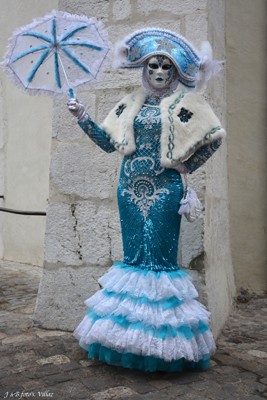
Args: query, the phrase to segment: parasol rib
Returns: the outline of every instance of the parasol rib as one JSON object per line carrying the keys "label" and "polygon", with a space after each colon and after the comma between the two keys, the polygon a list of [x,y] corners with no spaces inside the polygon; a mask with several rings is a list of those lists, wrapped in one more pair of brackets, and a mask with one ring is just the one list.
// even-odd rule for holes
{"label": "parasol rib", "polygon": [[33,79],[37,71],[41,65],[47,57],[49,54],[51,50],[50,49],[48,50],[42,54],[38,61],[33,68],[31,72],[27,78],[27,81],[30,83]]}
{"label": "parasol rib", "polygon": [[25,32],[27,33],[23,33],[22,36],[30,36],[34,37],[38,39],[41,39],[49,43],[52,43],[52,40],[48,37],[44,35],[37,32]]}
{"label": "parasol rib", "polygon": [[54,47],[55,45],[54,52],[54,67],[56,82],[57,86],[60,88],[62,87],[61,82],[59,70],[58,58],[57,37],[57,30],[56,19],[54,18],[52,22],[52,32]]}
{"label": "parasol rib", "polygon": [[63,43],[60,43],[61,46],[80,46],[90,48],[98,51],[102,51],[103,49],[103,48],[99,46],[92,43],[86,42],[67,42]]}
{"label": "parasol rib", "polygon": [[84,24],[84,25],[79,26],[74,29],[73,29],[65,34],[66,35],[61,38],[61,41],[64,41],[73,36],[74,36],[74,34],[83,29],[87,28],[88,26],[88,24]]}
{"label": "parasol rib", "polygon": [[74,63],[75,64],[81,69],[85,72],[91,74],[91,73],[87,66],[80,61],[70,50],[63,47],[62,46],[62,50]]}
{"label": "parasol rib", "polygon": [[62,87],[61,82],[59,71],[58,57],[58,53],[56,51],[54,54],[54,58],[55,74],[56,82],[58,87],[60,88]]}
{"label": "parasol rib", "polygon": [[12,60],[11,62],[14,62],[28,55],[39,51],[44,50],[48,48],[48,45],[40,45],[40,46],[33,48],[29,50],[25,51],[17,56],[13,59]]}

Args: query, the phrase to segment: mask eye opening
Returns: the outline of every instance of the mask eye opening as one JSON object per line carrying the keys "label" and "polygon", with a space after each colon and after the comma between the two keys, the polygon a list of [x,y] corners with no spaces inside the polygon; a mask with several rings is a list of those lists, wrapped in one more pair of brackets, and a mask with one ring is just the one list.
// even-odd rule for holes
{"label": "mask eye opening", "polygon": [[154,63],[150,63],[148,64],[149,68],[154,69],[158,69],[158,65]]}
{"label": "mask eye opening", "polygon": [[163,70],[170,70],[172,67],[172,65],[170,64],[164,64],[162,67]]}

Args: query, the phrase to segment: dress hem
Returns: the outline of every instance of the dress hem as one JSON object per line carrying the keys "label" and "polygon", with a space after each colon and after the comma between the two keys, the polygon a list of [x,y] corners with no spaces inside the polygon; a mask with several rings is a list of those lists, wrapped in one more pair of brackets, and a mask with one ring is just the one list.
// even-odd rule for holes
{"label": "dress hem", "polygon": [[110,365],[123,367],[125,368],[143,370],[141,371],[150,372],[162,371],[169,372],[177,372],[197,370],[205,370],[210,368],[210,354],[204,355],[199,362],[187,360],[184,357],[177,360],[173,360],[169,362],[162,359],[151,356],[142,356],[131,353],[121,353],[106,347],[98,343],[94,343],[90,345],[87,354],[89,359],[97,359]]}

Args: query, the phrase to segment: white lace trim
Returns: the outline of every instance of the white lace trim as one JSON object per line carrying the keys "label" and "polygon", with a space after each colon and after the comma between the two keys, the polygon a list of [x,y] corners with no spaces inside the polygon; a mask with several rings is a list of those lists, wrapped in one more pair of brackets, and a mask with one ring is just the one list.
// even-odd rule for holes
{"label": "white lace trim", "polygon": [[158,328],[166,324],[173,326],[175,328],[184,324],[187,324],[191,326],[197,324],[200,320],[208,324],[210,315],[210,312],[200,303],[196,300],[190,300],[174,308],[163,308],[159,305],[155,306],[146,304],[135,304],[129,299],[119,300],[121,299],[107,297],[100,291],[85,301],[85,304],[99,316],[111,315],[118,316],[125,316],[129,322],[138,322],[140,321],[146,324],[152,325]]}
{"label": "white lace trim", "polygon": [[140,297],[144,296],[153,301],[167,299],[173,296],[180,300],[190,299],[198,297],[198,293],[193,284],[190,275],[179,278],[173,278],[167,274],[163,273],[159,276],[154,273],[156,272],[149,271],[145,274],[139,271],[134,271],[134,269],[126,269],[115,267],[111,267],[99,280],[100,285],[109,291],[112,291],[118,293],[128,293],[134,297]]}

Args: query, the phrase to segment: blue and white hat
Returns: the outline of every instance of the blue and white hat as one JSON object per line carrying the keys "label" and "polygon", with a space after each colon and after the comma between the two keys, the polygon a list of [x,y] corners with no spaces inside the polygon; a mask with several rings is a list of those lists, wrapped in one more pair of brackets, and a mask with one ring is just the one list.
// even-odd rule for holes
{"label": "blue and white hat", "polygon": [[203,78],[206,82],[214,73],[214,66],[221,62],[212,62],[212,51],[208,42],[205,42],[204,47],[207,49],[198,52],[184,37],[168,30],[156,28],[147,28],[133,32],[123,40],[117,43],[115,47],[114,68],[138,68],[143,67],[146,60],[154,55],[166,55],[173,63],[177,69],[179,77],[179,81],[189,88],[193,88],[203,84]]}

